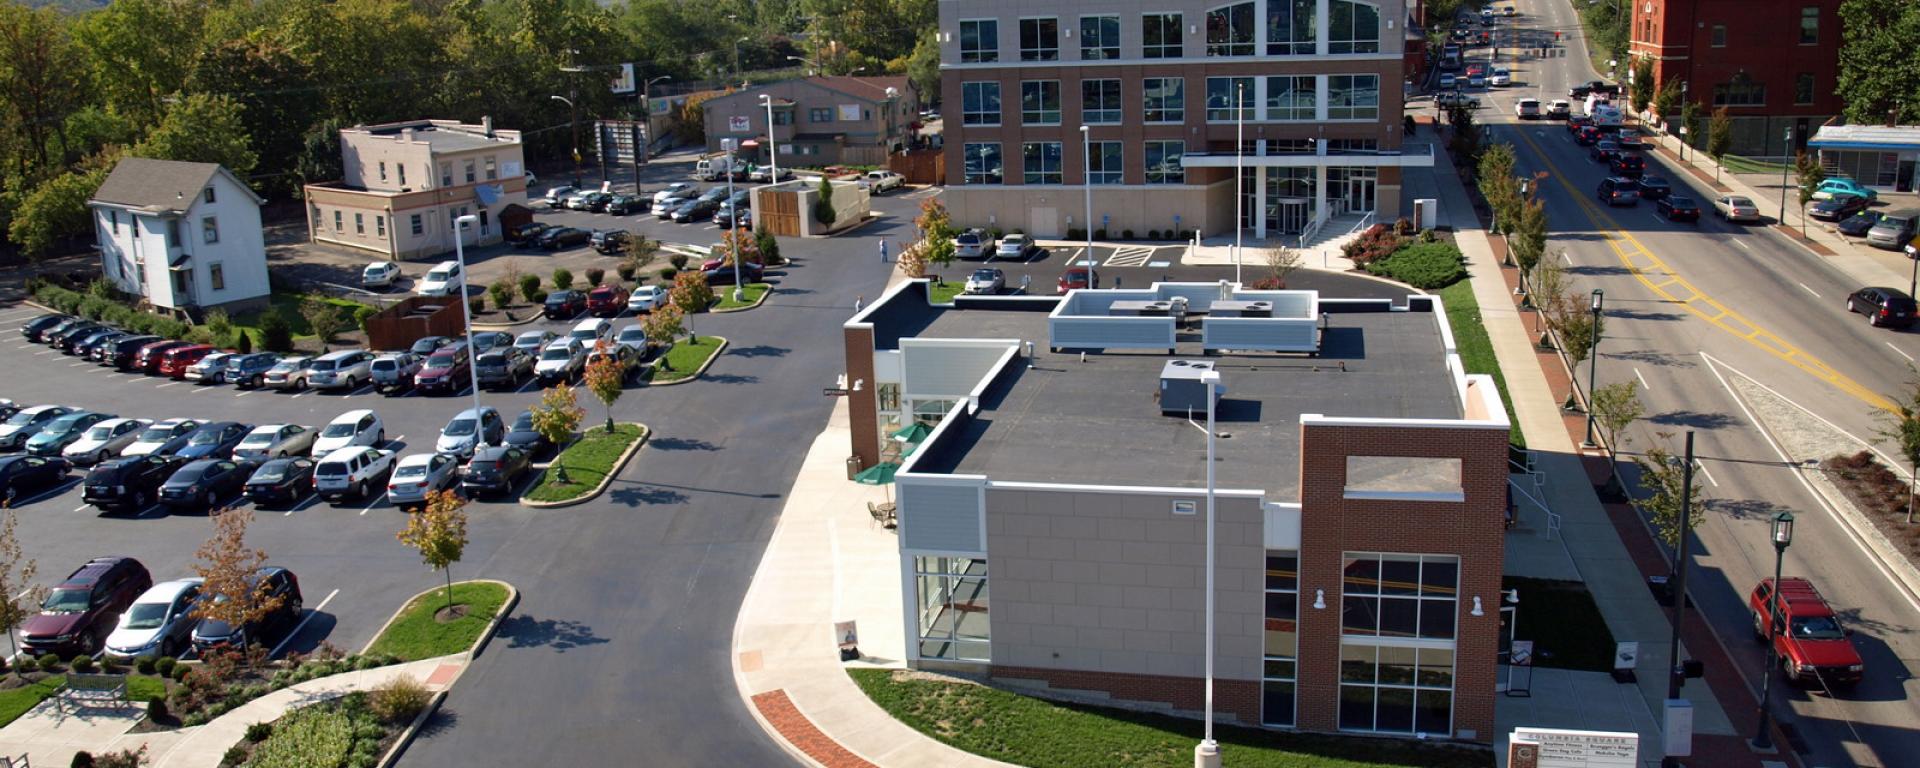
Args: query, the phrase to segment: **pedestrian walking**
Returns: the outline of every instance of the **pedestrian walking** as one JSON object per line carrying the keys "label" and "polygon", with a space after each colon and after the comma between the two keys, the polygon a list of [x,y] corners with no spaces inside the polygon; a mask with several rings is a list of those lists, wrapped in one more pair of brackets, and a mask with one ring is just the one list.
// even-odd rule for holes
{"label": "pedestrian walking", "polygon": [[856,297],[853,308],[855,313],[857,313],[861,310],[864,298],[865,296],[861,295]]}
{"label": "pedestrian walking", "polygon": [[879,247],[880,262],[884,264],[889,262],[889,253],[887,241],[883,239],[879,241],[878,247]]}

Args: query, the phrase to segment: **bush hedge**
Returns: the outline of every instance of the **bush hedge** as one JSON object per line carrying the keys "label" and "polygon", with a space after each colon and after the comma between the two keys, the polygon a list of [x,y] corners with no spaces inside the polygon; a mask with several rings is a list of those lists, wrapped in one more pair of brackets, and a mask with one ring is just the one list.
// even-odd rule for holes
{"label": "bush hedge", "polygon": [[1385,276],[1423,290],[1434,290],[1445,287],[1465,277],[1464,260],[1460,251],[1452,245],[1444,243],[1420,243],[1402,247],[1385,258],[1364,265],[1369,273]]}

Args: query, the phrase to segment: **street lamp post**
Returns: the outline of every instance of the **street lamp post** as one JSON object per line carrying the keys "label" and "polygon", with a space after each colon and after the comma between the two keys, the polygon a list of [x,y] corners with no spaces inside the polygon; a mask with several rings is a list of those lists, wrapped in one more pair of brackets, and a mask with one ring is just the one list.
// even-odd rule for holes
{"label": "street lamp post", "polygon": [[[1778,223],[1782,226],[1786,226],[1784,215],[1788,193],[1787,183],[1787,176],[1790,163],[1783,160],[1782,167],[1782,184],[1780,210]],[[1784,132],[1783,154],[1789,161],[1792,156],[1792,146],[1794,131],[1790,125]]]}
{"label": "street lamp post", "polygon": [[1792,541],[1794,517],[1791,512],[1784,511],[1774,516],[1771,528],[1771,539],[1776,552],[1776,564],[1774,578],[1769,596],[1769,609],[1767,618],[1768,655],[1766,666],[1761,670],[1762,684],[1759,706],[1759,722],[1752,744],[1758,750],[1772,750],[1771,731],[1770,687],[1774,669],[1778,662],[1776,641],[1779,628],[1779,607],[1781,602],[1778,587],[1781,577],[1784,553]]}
{"label": "street lamp post", "polygon": [[770,171],[769,182],[777,185],[780,181],[777,163],[777,156],[774,137],[774,114],[771,94],[761,94],[760,98],[766,109],[768,126],[767,135],[767,148]]}
{"label": "street lamp post", "polygon": [[[458,216],[454,221],[455,229],[456,260],[463,275],[468,273],[464,258],[464,241],[462,231],[478,223],[478,216],[471,214]],[[463,314],[466,345],[466,353],[471,361],[474,354],[474,348],[471,309],[463,283],[459,299]],[[476,382],[469,381],[476,424],[475,446],[485,445],[485,431],[480,419],[480,408],[479,389]]]}
{"label": "street lamp post", "polygon": [[1234,258],[1235,268],[1235,281],[1237,285],[1242,283],[1242,247],[1244,228],[1243,214],[1244,194],[1242,187],[1244,180],[1243,158],[1244,154],[1244,82],[1236,80],[1235,110],[1236,114],[1236,127],[1235,228]]}
{"label": "street lamp post", "polygon": [[[1680,157],[1683,162],[1686,160],[1686,152],[1688,140],[1688,130],[1684,122],[1679,129],[1679,134],[1682,140],[1682,145],[1680,151]],[[1681,84],[1682,89],[1681,100],[1681,108],[1684,112],[1685,108],[1688,104],[1688,94],[1689,81],[1683,80]],[[1664,114],[1661,118],[1665,119]]]}
{"label": "street lamp post", "polygon": [[1095,258],[1093,247],[1092,186],[1092,174],[1090,160],[1090,127],[1083,123],[1079,128],[1083,138],[1083,173],[1085,217],[1086,249],[1086,260],[1089,277],[1089,285],[1093,285],[1093,269]]}
{"label": "street lamp post", "polygon": [[1215,464],[1216,404],[1221,378],[1217,371],[1209,370],[1201,374],[1201,380],[1207,399],[1207,480],[1206,558],[1204,616],[1205,641],[1204,668],[1204,738],[1194,749],[1194,768],[1219,768],[1221,761],[1218,745],[1214,737],[1214,706],[1215,618]]}
{"label": "street lamp post", "polygon": [[1604,297],[1604,289],[1596,288],[1591,292],[1590,307],[1591,317],[1589,350],[1589,386],[1587,391],[1586,406],[1587,415],[1585,437],[1580,447],[1591,449],[1597,447],[1595,439],[1595,422],[1596,416],[1593,406],[1593,399],[1597,377],[1598,346],[1601,336],[1601,321]]}
{"label": "street lamp post", "polygon": [[569,125],[572,138],[573,180],[573,185],[577,191],[581,183],[580,172],[581,157],[579,151],[579,139],[577,127],[577,109],[572,98],[552,94],[551,99],[561,101],[569,107],[570,112]]}
{"label": "street lamp post", "polygon": [[1686,607],[1686,580],[1689,555],[1689,537],[1691,525],[1692,478],[1694,459],[1694,432],[1690,429],[1685,436],[1683,462],[1683,478],[1680,517],[1681,530],[1671,585],[1675,601],[1669,657],[1671,666],[1667,699],[1679,699],[1683,680],[1682,666],[1680,658],[1680,635]]}
{"label": "street lamp post", "polygon": [[729,229],[735,230],[730,248],[734,272],[734,286],[733,297],[736,302],[744,302],[744,268],[740,245],[740,237],[737,232],[738,227],[739,207],[734,197],[734,157],[737,141],[731,138],[724,138],[721,143],[723,149],[727,154],[727,203],[730,208],[730,218]]}

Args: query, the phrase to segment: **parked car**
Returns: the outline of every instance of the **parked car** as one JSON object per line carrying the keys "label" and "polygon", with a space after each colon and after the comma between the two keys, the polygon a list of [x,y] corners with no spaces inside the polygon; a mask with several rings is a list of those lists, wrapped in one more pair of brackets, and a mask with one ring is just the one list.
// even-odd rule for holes
{"label": "parked car", "polygon": [[388,499],[402,509],[425,504],[429,492],[450,489],[458,480],[459,462],[451,455],[440,453],[418,453],[407,456],[399,461],[388,481],[387,490]]}
{"label": "parked car", "polygon": [[44,456],[60,456],[67,446],[80,440],[96,424],[115,418],[114,414],[108,414],[79,411],[61,417],[50,423],[26,442],[25,451],[31,455]]}
{"label": "parked car", "polygon": [[[211,618],[201,618],[191,632],[191,646],[201,657],[222,646],[244,647],[254,643],[263,643],[296,626],[303,611],[303,599],[297,578],[286,568],[269,566],[260,569],[249,577],[249,585],[265,595],[265,601],[274,608],[259,619],[236,628],[224,621]],[[220,600],[224,597],[216,596],[211,599]]]}
{"label": "parked car", "polygon": [[1829,178],[1822,181],[1815,189],[1812,195],[1812,200],[1825,200],[1841,194],[1850,195],[1872,201],[1877,199],[1877,191],[1850,178]]}
{"label": "parked car", "polygon": [[370,489],[384,487],[385,479],[390,475],[394,461],[394,451],[360,446],[342,449],[326,455],[317,462],[314,471],[315,490],[328,501],[337,501],[350,496],[357,499],[367,499]]}
{"label": "parked car", "polygon": [[489,351],[475,358],[473,366],[475,385],[482,389],[496,391],[512,390],[518,388],[522,381],[531,375],[535,356],[518,347],[507,347]]}
{"label": "parked car", "polygon": [[74,412],[74,409],[63,406],[44,405],[24,408],[9,416],[4,424],[0,424],[0,449],[9,450],[20,450],[24,448],[27,441],[54,421]]}
{"label": "parked car", "polygon": [[540,235],[555,226],[544,222],[529,222],[508,228],[503,232],[503,237],[508,243],[525,244],[535,242]]}
{"label": "parked car", "polygon": [[153,455],[172,455],[187,445],[192,433],[198,430],[203,423],[197,420],[174,418],[153,423],[137,435],[135,440],[122,450],[121,456],[126,457]]}
{"label": "parked car", "polygon": [[591,234],[588,230],[571,227],[559,227],[541,234],[537,244],[542,248],[552,251],[556,251],[589,243]]}
{"label": "parked car", "polygon": [[544,198],[550,207],[563,207],[564,201],[578,191],[575,187],[563,185],[551,188],[546,191]]}
{"label": "parked car", "polygon": [[1672,193],[1672,187],[1669,181],[1659,176],[1643,175],[1637,180],[1640,186],[1640,194],[1643,199],[1656,200],[1667,196]]}
{"label": "parked car", "polygon": [[233,456],[238,459],[259,462],[279,458],[310,453],[316,439],[316,431],[308,427],[294,424],[261,425],[248,433],[234,449]]}
{"label": "parked car", "polygon": [[48,337],[47,344],[53,348],[64,351],[70,348],[72,343],[82,336],[109,328],[104,325],[96,322],[83,320],[55,331]]}
{"label": "parked car", "polygon": [[648,204],[636,196],[622,195],[615,195],[606,203],[605,212],[614,215],[627,215],[644,212]]}
{"label": "parked car", "polygon": [[756,182],[773,182],[792,178],[793,174],[790,169],[776,169],[771,166],[756,166],[749,174],[749,180]]}
{"label": "parked car", "polygon": [[420,296],[465,296],[465,278],[460,262],[450,260],[440,262],[427,272],[415,290]]}
{"label": "parked car", "polygon": [[1542,116],[1540,100],[1532,98],[1522,98],[1517,101],[1515,108],[1516,118],[1523,120],[1538,119]]}
{"label": "parked car", "polygon": [[1714,199],[1713,204],[1717,215],[1724,220],[1731,222],[1761,222],[1758,207],[1747,197],[1735,195],[1724,195]]}
{"label": "parked car", "polygon": [[505,425],[497,409],[490,406],[482,406],[477,412],[471,408],[463,410],[447,423],[440,433],[435,445],[435,452],[464,457],[470,456],[476,447],[476,441],[491,444],[499,444],[505,439]]}
{"label": "parked car", "polygon": [[110,512],[143,510],[158,494],[160,488],[173,473],[186,463],[185,459],[172,455],[153,454],[113,459],[98,464],[86,475],[81,484],[83,501],[101,510]]}
{"label": "parked car", "polygon": [[[1443,82],[1441,90],[1435,93],[1433,98],[1435,106],[1442,109],[1451,109],[1456,107],[1474,110],[1481,108],[1481,102],[1477,97],[1454,90],[1454,86]],[[1451,76],[1443,75],[1443,80]]]}
{"label": "parked car", "polygon": [[20,628],[22,652],[30,656],[49,654],[68,659],[76,653],[94,653],[99,651],[121,615],[137,597],[152,587],[151,575],[139,561],[129,557],[101,557],[89,561],[73,572],[50,591],[40,605],[40,613],[23,621]]}
{"label": "parked car", "polygon": [[1057,281],[1056,293],[1063,294],[1073,290],[1084,289],[1099,289],[1099,277],[1097,271],[1084,266],[1079,267],[1070,267],[1061,274]]}
{"label": "parked car", "polygon": [[510,492],[531,469],[531,457],[525,449],[497,444],[477,450],[462,473],[461,486],[463,492],[476,497],[492,495],[502,495]]}
{"label": "parked car", "polygon": [[1619,86],[1600,80],[1591,80],[1584,83],[1572,86],[1568,93],[1569,97],[1576,99],[1583,99],[1591,93],[1599,93],[1611,96],[1617,96],[1620,92]]}
{"label": "parked car", "polygon": [[1885,213],[1880,221],[1869,229],[1865,239],[1868,244],[1885,249],[1899,250],[1905,246],[1916,236],[1916,220],[1920,220],[1920,214],[1904,210]]}
{"label": "parked car", "polygon": [[132,368],[141,349],[149,345],[166,341],[157,335],[136,335],[119,338],[105,347],[99,354],[98,359],[102,366],[123,370]]}
{"label": "parked car", "polygon": [[215,352],[215,348],[210,345],[200,344],[193,344],[169,350],[165,353],[157,371],[161,375],[177,380],[185,380],[188,368],[203,358]]}
{"label": "parked car", "polygon": [[630,292],[627,301],[627,309],[635,314],[650,313],[668,299],[668,294],[665,288],[659,285],[648,284],[637,286]]}
{"label": "parked car", "polygon": [[710,219],[719,208],[719,201],[702,197],[687,201],[673,211],[671,218],[675,223],[690,223]]}
{"label": "parked car", "polygon": [[1807,214],[1813,218],[1828,221],[1838,221],[1850,217],[1867,209],[1872,202],[1866,198],[1847,194],[1838,194],[1825,200],[1813,201],[1807,205]]}
{"label": "parked car", "polygon": [[857,182],[858,187],[875,195],[902,188],[906,182],[903,175],[894,172],[876,170],[865,173]]}
{"label": "parked car", "polygon": [[1546,108],[1545,115],[1546,119],[1559,120],[1564,120],[1568,119],[1571,113],[1571,105],[1567,100],[1561,99],[1555,99],[1550,102]]}
{"label": "parked car", "polygon": [[190,460],[212,458],[229,458],[232,452],[252,429],[251,425],[235,422],[215,422],[202,425],[188,436],[187,443],[175,454]]}
{"label": "parked car", "polygon": [[1863,211],[1841,221],[1835,225],[1835,230],[1842,235],[1854,237],[1864,237],[1885,215],[1878,211],[1868,210]]}
{"label": "parked car", "polygon": [[60,455],[76,465],[89,465],[96,464],[119,455],[120,451],[135,441],[139,435],[151,422],[145,419],[129,418],[110,418],[94,424],[81,437],[65,446]]}
{"label": "parked car", "polygon": [[66,481],[71,463],[60,457],[27,456],[15,455],[0,457],[0,496],[10,508],[15,501],[57,486]]}
{"label": "parked car", "polygon": [[468,353],[464,345],[456,345],[436,352],[427,358],[414,376],[414,387],[424,393],[457,394],[471,384],[472,375]]}
{"label": "parked car", "polygon": [[963,289],[965,294],[976,295],[997,295],[1005,289],[1005,275],[1002,270],[995,268],[983,268],[974,270],[966,281]]}
{"label": "parked car", "polygon": [[531,410],[523,412],[514,420],[505,437],[503,444],[524,449],[531,455],[538,455],[555,446],[535,429]]}
{"label": "parked car", "polygon": [[615,338],[615,344],[633,349],[637,353],[644,356],[651,345],[646,333],[646,328],[640,324],[631,324],[621,328]]}
{"label": "parked car", "polygon": [[226,368],[235,353],[217,351],[208,354],[186,368],[184,379],[202,384],[217,384],[223,380]]}
{"label": "parked car", "polygon": [[1852,631],[1843,625],[1838,614],[1808,579],[1784,578],[1777,581],[1764,578],[1748,596],[1756,640],[1764,644],[1771,643],[1781,662],[1781,668],[1790,683],[1830,688],[1851,688],[1864,676],[1864,661],[1852,641]]}
{"label": "parked car", "polygon": [[374,355],[364,350],[342,350],[329,353],[316,358],[307,366],[307,383],[316,389],[352,391],[371,381],[371,363]]}
{"label": "parked car", "polygon": [[69,320],[73,316],[57,313],[49,313],[36,316],[22,325],[19,332],[28,342],[41,343],[43,334],[60,323]]}
{"label": "parked car", "polygon": [[1700,217],[1700,209],[1698,205],[1691,197],[1675,195],[1667,195],[1656,199],[1655,204],[1657,213],[1671,221],[1681,221],[1698,222]]}
{"label": "parked car", "polygon": [[536,355],[549,343],[558,337],[555,332],[544,330],[525,331],[515,337],[513,343],[514,347]]}
{"label": "parked car", "polygon": [[264,386],[266,372],[279,363],[281,359],[277,354],[264,352],[238,355],[229,360],[223,373],[223,379],[237,388],[252,389]]}
{"label": "parked car", "polygon": [[600,363],[602,359],[612,359],[620,372],[620,380],[623,385],[629,383],[640,366],[641,353],[634,348],[623,344],[611,344],[589,350],[585,366],[591,367]]}
{"label": "parked car", "polygon": [[314,460],[304,457],[286,457],[264,461],[248,478],[244,486],[244,493],[255,505],[280,504],[292,504],[304,498],[313,486]]}
{"label": "parked car", "polygon": [[415,340],[408,348],[408,352],[420,357],[424,357],[452,344],[457,340],[452,337],[439,335],[428,335]]}
{"label": "parked car", "polygon": [[586,299],[584,294],[578,291],[568,289],[554,291],[548,294],[543,303],[543,317],[555,320],[567,320],[575,317],[586,311]]}
{"label": "parked car", "polygon": [[375,261],[363,268],[361,279],[362,287],[369,288],[388,288],[392,286],[401,273],[400,265],[389,261]]}
{"label": "parked car", "polygon": [[375,392],[391,395],[411,390],[414,384],[414,377],[422,366],[424,359],[411,352],[396,352],[382,355],[374,359],[370,365],[371,379]]}
{"label": "parked car", "polygon": [[264,386],[279,390],[303,390],[308,386],[310,366],[318,357],[310,355],[295,355],[283,358],[263,375]]}
{"label": "parked car", "polygon": [[165,353],[179,347],[189,346],[188,342],[178,340],[162,339],[148,344],[140,348],[135,354],[128,369],[151,374],[158,373],[159,366],[165,358]]}
{"label": "parked car", "polygon": [[618,317],[626,307],[629,295],[625,288],[617,284],[604,284],[589,290],[587,297],[587,311],[597,317]]}
{"label": "parked car", "polygon": [[72,343],[67,351],[71,355],[85,359],[93,359],[93,354],[95,350],[120,338],[130,335],[127,331],[121,329],[108,327],[95,330],[79,338]]}
{"label": "parked car", "polygon": [[596,194],[590,190],[579,190],[570,195],[562,201],[561,207],[571,210],[577,210],[581,211],[588,210],[589,204],[590,196]]}
{"label": "parked car", "polygon": [[590,347],[600,341],[611,341],[613,337],[614,326],[609,320],[602,318],[590,318],[579,321],[569,332],[568,336],[579,341],[585,346]]}
{"label": "parked car", "polygon": [[1027,235],[1019,233],[1007,234],[1000,241],[995,252],[995,258],[1004,259],[1015,259],[1025,261],[1032,255],[1036,248],[1032,240]]}
{"label": "parked car", "polygon": [[355,446],[377,446],[385,443],[384,426],[377,414],[368,409],[357,409],[341,414],[328,424],[312,442],[311,454],[324,457],[345,448]]}
{"label": "parked car", "polygon": [[697,197],[700,193],[698,189],[692,182],[674,182],[659,190],[653,195],[651,211],[661,218],[668,218],[680,202]]}
{"label": "parked car", "polygon": [[245,482],[252,472],[252,465],[228,459],[208,458],[188,462],[170,476],[160,489],[159,498],[162,503],[174,509],[206,511],[218,508],[221,499],[231,498],[241,493]]}
{"label": "parked car", "polygon": [[1883,287],[1866,287],[1856,291],[1848,297],[1846,306],[1850,313],[1858,313],[1866,315],[1871,326],[1904,328],[1909,327],[1915,322],[1916,304],[1914,299],[1898,289]]}
{"label": "parked car", "polygon": [[991,235],[987,231],[977,228],[971,228],[958,234],[955,238],[955,257],[962,259],[986,259],[996,251],[995,243]]}
{"label": "parked car", "polygon": [[544,349],[535,365],[534,373],[542,386],[547,386],[557,383],[577,380],[584,369],[585,347],[579,340],[571,338],[554,340]]}
{"label": "parked car", "polygon": [[741,190],[732,197],[722,202],[719,209],[714,215],[713,220],[716,225],[723,228],[751,228],[751,195],[749,190]]}
{"label": "parked car", "polygon": [[577,209],[593,212],[604,212],[613,195],[611,193],[594,191],[582,194],[577,199],[581,201]]}
{"label": "parked car", "polygon": [[734,285],[742,275],[747,283],[763,282],[764,278],[764,268],[761,264],[745,260],[743,269],[736,270],[733,265],[718,265],[713,268],[704,270],[703,275],[708,285]]}
{"label": "parked car", "polygon": [[612,254],[622,252],[632,237],[631,233],[623,230],[593,230],[590,236],[590,245],[597,252],[603,254]]}
{"label": "parked car", "polygon": [[191,632],[197,620],[191,616],[200,599],[204,579],[188,578],[158,583],[141,593],[120,616],[113,631],[107,636],[104,645],[105,655],[113,660],[126,661],[141,657],[176,657],[189,647]]}

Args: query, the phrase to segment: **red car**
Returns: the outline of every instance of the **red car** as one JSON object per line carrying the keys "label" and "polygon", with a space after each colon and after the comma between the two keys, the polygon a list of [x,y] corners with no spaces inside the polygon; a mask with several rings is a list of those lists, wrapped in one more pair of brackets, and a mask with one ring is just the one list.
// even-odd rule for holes
{"label": "red car", "polygon": [[1073,290],[1082,289],[1096,289],[1100,286],[1097,271],[1091,273],[1091,285],[1089,285],[1089,267],[1072,267],[1063,272],[1058,279],[1056,293],[1063,294]]}
{"label": "red car", "polygon": [[215,351],[214,346],[202,344],[193,344],[187,346],[177,347],[164,353],[157,372],[162,375],[175,379],[184,379],[188,367]]}
{"label": "red car", "polygon": [[149,374],[158,373],[166,352],[189,345],[189,342],[174,340],[162,340],[143,346],[135,355],[131,368]]}
{"label": "red car", "polygon": [[1773,579],[1762,580],[1749,596],[1756,639],[1763,643],[1771,639],[1781,659],[1782,670],[1792,683],[1850,687],[1862,680],[1864,661],[1851,641],[1852,631],[1844,627],[1833,609],[1806,578],[1780,579],[1779,588],[1775,593]]}
{"label": "red car", "polygon": [[463,344],[445,348],[428,356],[414,377],[415,387],[423,392],[459,393],[470,383],[471,371],[467,351]]}
{"label": "red car", "polygon": [[625,310],[629,294],[628,290],[618,285],[602,285],[591,290],[587,297],[587,311],[594,316],[603,317],[615,317]]}

